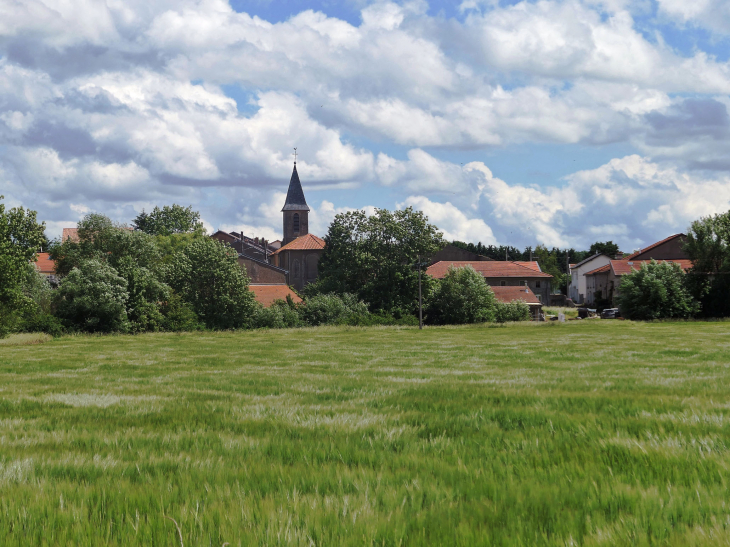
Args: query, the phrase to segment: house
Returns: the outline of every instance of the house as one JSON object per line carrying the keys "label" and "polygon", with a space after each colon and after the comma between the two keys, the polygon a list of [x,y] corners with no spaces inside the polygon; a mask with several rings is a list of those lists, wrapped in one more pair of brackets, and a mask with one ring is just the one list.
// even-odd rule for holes
{"label": "house", "polygon": [[294,303],[299,303],[303,301],[291,288],[284,284],[251,284],[248,289],[254,293],[256,301],[263,305],[265,307],[270,307],[276,300],[286,300],[288,295]]}
{"label": "house", "polygon": [[262,238],[253,238],[246,236],[241,232],[227,232],[219,230],[210,236],[212,238],[229,245],[241,254],[264,262],[270,262],[271,256],[278,247],[274,247]]}
{"label": "house", "polygon": [[491,261],[440,261],[428,267],[426,273],[435,278],[441,279],[446,275],[450,267],[458,268],[470,266],[484,277],[486,283],[493,287],[528,287],[541,303],[548,303],[551,290],[552,275],[542,272],[537,261],[529,262],[497,261]]}
{"label": "house", "polygon": [[78,234],[78,228],[63,228],[62,233],[62,242],[69,240],[77,244],[80,240]]}
{"label": "house", "polygon": [[691,269],[692,263],[682,248],[686,236],[682,234],[676,234],[624,257],[620,260],[610,260],[608,264],[602,265],[585,273],[586,285],[586,297],[585,302],[590,306],[602,305],[615,307],[621,277],[641,268],[652,261],[676,263],[685,271]]}
{"label": "house", "polygon": [[587,280],[585,276],[586,273],[607,265],[611,259],[608,255],[601,253],[597,253],[578,263],[570,265],[570,282],[568,290],[568,296],[577,304],[583,304],[586,300],[587,288],[586,286]]}
{"label": "house", "polygon": [[58,282],[55,273],[55,261],[51,259],[49,253],[42,252],[36,254],[36,260],[34,264],[36,271],[37,271],[46,277],[53,286],[57,285]]}
{"label": "house", "polygon": [[491,286],[497,300],[503,303],[509,303],[520,300],[527,304],[530,309],[530,315],[532,320],[536,321],[540,320],[543,305],[534,293],[528,287],[520,286]]}

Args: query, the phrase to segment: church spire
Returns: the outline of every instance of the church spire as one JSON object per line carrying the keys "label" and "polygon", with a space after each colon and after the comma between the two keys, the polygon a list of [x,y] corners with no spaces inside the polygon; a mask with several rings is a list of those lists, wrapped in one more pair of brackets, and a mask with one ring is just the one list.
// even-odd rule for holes
{"label": "church spire", "polygon": [[296,161],[295,161],[284,206],[282,211],[309,211],[310,209],[306,202],[301,184],[296,167]]}

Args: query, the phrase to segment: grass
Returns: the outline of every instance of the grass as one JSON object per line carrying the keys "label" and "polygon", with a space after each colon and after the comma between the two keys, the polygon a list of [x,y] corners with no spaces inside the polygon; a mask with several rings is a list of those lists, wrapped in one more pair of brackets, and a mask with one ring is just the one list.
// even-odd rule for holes
{"label": "grass", "polygon": [[41,344],[52,340],[52,336],[44,333],[22,333],[20,334],[16,334],[10,335],[5,338],[0,338],[0,346],[20,346]]}
{"label": "grass", "polygon": [[730,323],[639,323],[611,321],[580,321],[496,328],[329,328],[274,331],[62,338],[31,346],[0,346],[0,545],[179,545],[177,522],[185,546],[260,545],[730,545]]}
{"label": "grass", "polygon": [[560,313],[564,313],[566,318],[567,319],[572,318],[576,318],[578,315],[578,311],[576,307],[571,308],[567,307],[544,307],[543,310],[545,314],[554,315],[556,316]]}

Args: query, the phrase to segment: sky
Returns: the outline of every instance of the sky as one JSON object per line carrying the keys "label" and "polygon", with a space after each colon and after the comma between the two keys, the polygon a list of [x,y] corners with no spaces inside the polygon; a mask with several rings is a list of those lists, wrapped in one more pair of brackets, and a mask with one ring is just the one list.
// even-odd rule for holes
{"label": "sky", "polygon": [[486,244],[588,248],[592,242],[611,240],[628,252],[687,229],[693,219],[730,210],[730,3],[725,0],[479,0],[447,1],[289,0],[0,0],[0,190],[6,205],[34,209],[53,238],[91,211],[128,224],[141,211],[175,203],[199,209],[207,230],[242,230],[251,237],[281,238],[282,208],[297,146],[299,173],[310,208],[310,231],[323,237],[336,213],[357,209],[413,207],[424,212],[447,238]]}

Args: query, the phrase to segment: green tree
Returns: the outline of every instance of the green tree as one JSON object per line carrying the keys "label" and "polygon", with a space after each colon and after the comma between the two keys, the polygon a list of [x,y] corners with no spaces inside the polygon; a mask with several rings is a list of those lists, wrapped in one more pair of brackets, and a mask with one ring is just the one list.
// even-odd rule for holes
{"label": "green tree", "polygon": [[170,289],[161,280],[161,254],[158,249],[155,237],[143,232],[133,231],[126,227],[114,224],[108,217],[97,214],[88,214],[78,224],[78,242],[68,240],[53,246],[50,252],[51,256],[56,262],[56,273],[63,278],[71,271],[87,261],[94,260],[109,265],[126,281],[129,297],[126,301],[127,308],[128,330],[132,332],[152,331],[161,330],[164,320],[160,305],[168,299]]}
{"label": "green tree", "polygon": [[165,278],[167,282],[184,301],[190,304],[195,312],[208,328],[217,329],[239,328],[247,326],[255,308],[254,294],[248,290],[249,280],[245,272],[238,264],[236,250],[210,238],[202,238],[194,241],[183,249],[177,252],[166,269]]}
{"label": "green tree", "polygon": [[102,261],[90,258],[74,268],[62,279],[54,299],[58,317],[64,321],[69,328],[91,332],[127,332],[129,325],[126,306],[129,296],[127,290],[127,282],[114,268]]}
{"label": "green tree", "polygon": [[374,215],[368,216],[362,210],[338,214],[330,226],[325,238],[326,246],[319,263],[319,280],[304,291],[309,295],[333,293],[341,295],[347,293],[354,294],[368,305],[371,311],[383,311],[397,315],[414,313],[417,305],[418,285],[418,273],[415,265],[419,257],[431,256],[444,245],[441,233],[431,224],[423,213],[414,211],[410,208],[392,212],[385,209],[376,209]]}
{"label": "green tree", "polygon": [[438,281],[432,295],[430,296],[426,311],[427,322],[434,324],[463,324],[495,321],[497,304],[493,291],[486,283],[483,277],[470,266],[460,268],[450,267],[444,278]]}
{"label": "green tree", "polygon": [[204,229],[200,220],[200,216],[199,212],[193,210],[191,206],[183,207],[174,203],[172,206],[155,207],[151,213],[147,213],[143,210],[133,221],[133,225],[135,229],[153,235],[157,235],[168,236],[172,234],[178,234],[195,232],[204,233]]}
{"label": "green tree", "polygon": [[619,253],[619,246],[611,241],[605,242],[596,242],[592,244],[589,250],[589,256],[599,253],[601,253],[613,258]]}
{"label": "green tree", "polygon": [[647,320],[666,318],[688,318],[699,312],[699,303],[692,297],[685,284],[685,274],[678,264],[666,262],[657,263],[653,260],[641,268],[623,276],[619,288],[617,302],[622,315],[628,319]]}
{"label": "green tree", "polygon": [[687,276],[688,286],[693,296],[701,302],[701,314],[707,317],[723,317],[730,316],[730,211],[719,215],[704,217],[692,223],[685,240],[684,249],[694,266]]}
{"label": "green tree", "polygon": [[[17,328],[21,315],[28,312],[33,305],[33,300],[23,293],[23,285],[27,278],[29,263],[34,262],[36,258],[36,254],[46,240],[44,232],[45,228],[45,223],[38,224],[35,211],[26,210],[22,207],[6,209],[5,205],[0,202],[0,337]],[[5,198],[0,194],[0,200]]]}

